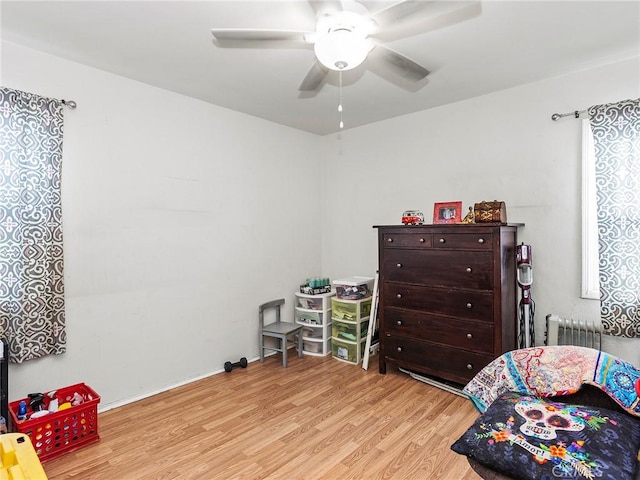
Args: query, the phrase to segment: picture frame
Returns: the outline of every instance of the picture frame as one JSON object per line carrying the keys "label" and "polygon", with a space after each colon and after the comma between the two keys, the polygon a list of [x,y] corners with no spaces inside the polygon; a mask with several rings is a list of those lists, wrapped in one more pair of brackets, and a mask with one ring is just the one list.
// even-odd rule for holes
{"label": "picture frame", "polygon": [[433,224],[451,224],[460,223],[461,221],[462,201],[457,201],[455,202],[440,202],[434,204],[433,219]]}

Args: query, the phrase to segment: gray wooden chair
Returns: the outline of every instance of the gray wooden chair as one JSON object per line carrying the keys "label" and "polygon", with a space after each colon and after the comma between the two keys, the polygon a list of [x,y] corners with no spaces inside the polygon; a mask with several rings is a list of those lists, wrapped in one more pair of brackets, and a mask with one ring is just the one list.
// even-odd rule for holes
{"label": "gray wooden chair", "polygon": [[[287,368],[287,351],[289,344],[289,337],[293,335],[297,335],[297,345],[298,357],[303,357],[303,339],[302,330],[303,326],[295,323],[281,321],[281,306],[285,303],[285,299],[278,299],[263,304],[259,306],[259,332],[260,354],[260,363],[264,362],[264,354],[265,350],[274,350],[282,353],[283,366]],[[265,325],[265,312],[271,309],[275,309],[275,322]],[[276,345],[272,347],[265,347],[265,337],[270,337],[275,339]]]}

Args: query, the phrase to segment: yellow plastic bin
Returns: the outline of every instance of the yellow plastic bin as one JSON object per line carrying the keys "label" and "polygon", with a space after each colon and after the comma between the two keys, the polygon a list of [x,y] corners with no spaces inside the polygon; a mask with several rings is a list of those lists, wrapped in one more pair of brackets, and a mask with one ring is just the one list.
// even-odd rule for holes
{"label": "yellow plastic bin", "polygon": [[9,433],[0,435],[0,480],[48,480],[45,472],[37,455],[29,437],[21,433]]}

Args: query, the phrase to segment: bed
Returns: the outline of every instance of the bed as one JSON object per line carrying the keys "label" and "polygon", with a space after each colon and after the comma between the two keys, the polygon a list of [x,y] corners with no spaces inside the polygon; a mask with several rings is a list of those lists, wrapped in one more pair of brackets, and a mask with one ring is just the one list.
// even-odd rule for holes
{"label": "bed", "polygon": [[584,479],[640,480],[640,372],[632,365],[606,353],[584,347],[556,346],[516,350],[499,357],[481,371],[463,390],[481,414],[451,448],[458,453],[466,456],[473,470],[484,480],[529,479],[533,480]]}

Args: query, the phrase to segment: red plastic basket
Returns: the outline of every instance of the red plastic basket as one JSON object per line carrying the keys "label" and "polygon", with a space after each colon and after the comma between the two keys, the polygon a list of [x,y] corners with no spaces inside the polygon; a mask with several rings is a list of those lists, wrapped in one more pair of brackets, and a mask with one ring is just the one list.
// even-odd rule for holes
{"label": "red plastic basket", "polygon": [[[83,402],[78,405],[34,419],[30,419],[19,422],[17,418],[17,413],[20,402],[24,401],[29,404],[28,397],[9,403],[9,409],[14,431],[28,435],[41,462],[56,458],[91,443],[99,440],[97,406],[101,397],[91,388],[83,383],[74,385],[56,389],[59,405],[72,401],[76,393],[82,396]],[[27,414],[31,414],[30,408]]]}

